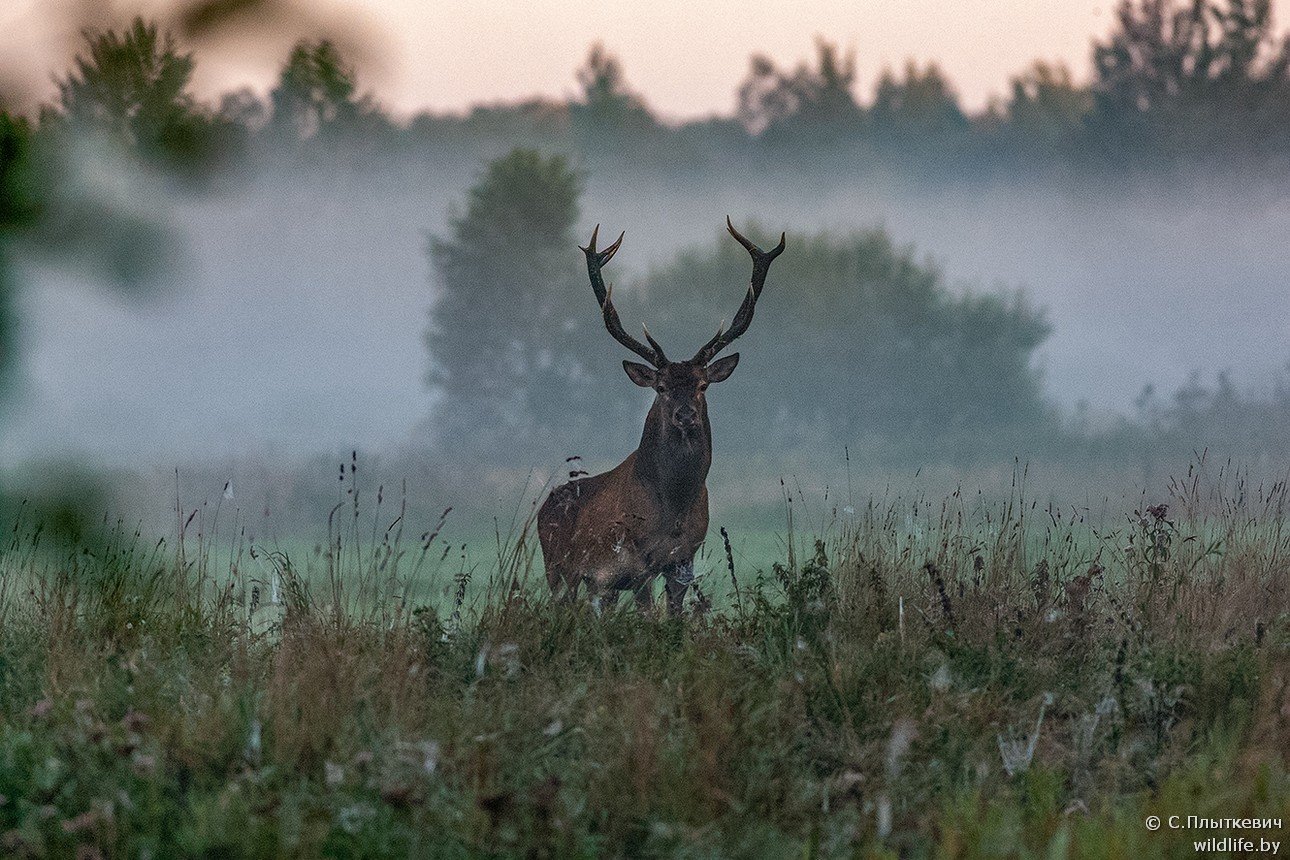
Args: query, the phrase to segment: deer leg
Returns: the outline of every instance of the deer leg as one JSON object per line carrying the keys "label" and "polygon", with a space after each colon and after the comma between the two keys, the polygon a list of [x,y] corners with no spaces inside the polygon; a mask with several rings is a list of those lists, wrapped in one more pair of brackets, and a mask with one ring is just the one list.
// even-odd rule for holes
{"label": "deer leg", "polygon": [[680,617],[686,592],[694,580],[693,558],[669,569],[665,574],[665,586],[667,601],[667,608],[669,617]]}
{"label": "deer leg", "polygon": [[576,599],[581,582],[579,578],[562,574],[549,576],[551,587],[555,601],[565,605],[572,604]]}
{"label": "deer leg", "polygon": [[644,583],[634,590],[634,595],[638,611],[643,615],[647,615],[651,613],[653,609],[653,586],[654,580],[652,576]]}
{"label": "deer leg", "polygon": [[607,589],[593,578],[589,577],[582,580],[586,583],[588,601],[595,616],[600,617],[604,612],[606,601],[609,605],[608,609],[612,608],[617,599],[617,593]]}
{"label": "deer leg", "polygon": [[665,587],[668,617],[676,618],[681,616],[685,595],[689,587],[688,583],[682,583],[674,579],[667,579]]}

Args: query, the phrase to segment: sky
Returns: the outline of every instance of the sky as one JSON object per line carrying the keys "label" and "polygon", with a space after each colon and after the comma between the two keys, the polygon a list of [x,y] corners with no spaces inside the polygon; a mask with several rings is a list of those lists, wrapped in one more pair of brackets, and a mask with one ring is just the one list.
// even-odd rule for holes
{"label": "sky", "polygon": [[[679,119],[733,112],[736,89],[754,52],[767,55],[784,67],[812,57],[816,39],[822,36],[856,53],[861,97],[867,97],[883,68],[900,67],[909,59],[937,61],[949,74],[967,107],[978,108],[1007,92],[1009,78],[1037,59],[1064,61],[1081,80],[1088,76],[1091,40],[1110,29],[1116,0],[732,0],[655,0],[651,2],[589,3],[572,0],[349,0],[284,0],[294,5],[273,24],[243,27],[236,54],[199,45],[198,92],[208,96],[240,85],[266,89],[292,40],[325,32],[349,43],[357,56],[360,76],[384,103],[403,115],[425,109],[460,110],[474,103],[508,101],[532,96],[565,97],[577,90],[573,72],[596,40],[621,58],[630,83],[664,116]],[[20,82],[29,101],[50,96],[53,76],[65,68],[83,24],[119,22],[139,11],[160,18],[177,4],[160,0],[2,0],[0,8],[0,75],[10,88]],[[1290,21],[1290,0],[1276,0],[1281,22]]]}

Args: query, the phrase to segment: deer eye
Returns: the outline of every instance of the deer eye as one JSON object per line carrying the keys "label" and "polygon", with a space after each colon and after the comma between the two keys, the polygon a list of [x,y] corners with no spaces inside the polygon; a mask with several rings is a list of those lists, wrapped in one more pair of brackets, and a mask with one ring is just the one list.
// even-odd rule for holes
{"label": "deer eye", "polygon": [[699,391],[702,392],[706,390],[709,384],[707,381],[699,383],[698,388]]}

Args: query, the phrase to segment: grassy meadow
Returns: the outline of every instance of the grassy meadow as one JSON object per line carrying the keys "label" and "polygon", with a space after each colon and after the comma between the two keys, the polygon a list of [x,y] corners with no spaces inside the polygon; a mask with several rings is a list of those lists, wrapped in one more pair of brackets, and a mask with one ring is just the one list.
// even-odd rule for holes
{"label": "grassy meadow", "polygon": [[343,501],[330,513],[327,542],[256,546],[227,512],[177,509],[176,540],[109,525],[62,545],[21,517],[0,551],[0,853],[8,857],[1163,857],[1195,854],[1191,840],[1231,835],[1282,840],[1285,831],[1148,831],[1147,815],[1290,818],[1290,495],[1284,482],[1258,487],[1230,472],[1211,479],[1193,473],[1157,505],[1111,520],[1029,499],[1020,480],[1009,498],[884,499],[804,514],[787,488],[783,527],[770,533],[711,535],[685,619],[642,616],[627,601],[601,612],[552,604],[546,593],[528,507],[469,542],[451,537],[451,516],[414,528],[388,500],[369,507]]}
{"label": "grassy meadow", "polygon": [[[1290,368],[1286,363],[1290,44],[1268,0],[1117,0],[1073,73],[1037,31],[1010,37],[1004,9],[948,4],[916,17],[931,36],[968,14],[999,30],[987,53],[1025,49],[999,96],[965,107],[944,70],[973,57],[922,55],[860,84],[846,17],[832,15],[803,59],[776,14],[741,14],[731,36],[674,14],[652,39],[699,33],[705,51],[733,37],[753,52],[728,112],[676,116],[654,109],[610,44],[596,40],[568,82],[458,106],[451,53],[488,75],[532,52],[408,42],[408,59],[453,97],[416,107],[396,95],[400,47],[348,13],[383,5],[255,0],[160,0],[146,4],[48,1],[0,18],[45,57],[0,58],[0,802],[0,859],[17,858],[1133,858],[1249,853],[1195,844],[1217,836],[1290,843]],[[587,290],[587,238],[627,231],[613,312],[679,346],[704,343],[724,312],[742,334],[762,287],[720,216],[766,247],[786,235],[739,372],[713,398],[712,524],[683,617],[550,599],[533,526],[542,484],[616,464],[639,436],[646,395],[621,377],[610,304]],[[511,4],[488,36],[541,38],[560,17],[540,4]],[[1269,827],[1150,829],[1151,816],[1276,820]],[[1195,451],[1228,451],[1271,479],[1261,482]],[[357,486],[362,449],[376,458],[372,485]],[[261,75],[276,38],[283,49],[273,82]],[[1016,455],[1050,469],[1037,488]],[[875,33],[902,16],[865,12]],[[1200,460],[1166,485],[1174,461]],[[523,484],[518,503],[488,505]]]}

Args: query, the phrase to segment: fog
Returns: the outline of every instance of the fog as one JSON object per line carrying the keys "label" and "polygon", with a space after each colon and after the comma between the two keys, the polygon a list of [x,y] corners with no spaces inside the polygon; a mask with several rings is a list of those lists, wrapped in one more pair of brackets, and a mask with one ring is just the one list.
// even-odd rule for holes
{"label": "fog", "polygon": [[[21,300],[24,360],[0,451],[7,462],[73,455],[106,464],[168,465],[238,456],[295,457],[353,447],[378,451],[415,440],[437,404],[425,381],[428,358],[422,341],[434,288],[426,255],[427,237],[442,234],[479,168],[412,166],[389,170],[261,177],[207,196],[176,196],[163,211],[177,241],[176,268],[161,289],[144,297],[121,297],[87,279],[28,265]],[[800,232],[879,226],[939,266],[955,290],[1023,289],[1048,312],[1054,331],[1039,353],[1047,396],[1068,411],[1083,403],[1095,413],[1128,414],[1146,382],[1171,392],[1197,370],[1207,377],[1227,369],[1240,387],[1266,387],[1290,357],[1290,193],[1241,194],[1218,183],[1184,193],[1151,187],[962,185],[929,189],[840,175],[803,186],[788,170],[767,177],[712,172],[699,182],[590,173],[582,208],[583,236],[596,224],[628,235],[612,273],[623,284],[688,247],[712,242],[727,214],[774,229]],[[733,313],[742,284],[694,284],[694,290],[712,294],[711,326]],[[756,325],[741,347],[748,354],[775,331]],[[791,301],[794,285],[771,276],[769,289]],[[609,363],[597,371],[616,378],[622,371]],[[586,291],[588,316],[596,314],[590,289]]]}
{"label": "fog", "polygon": [[1290,46],[1269,16],[1249,21],[1240,2],[1182,9],[1167,21],[1149,4],[1125,4],[1089,44],[1090,80],[1044,62],[1022,66],[1006,98],[966,109],[953,80],[934,64],[909,64],[861,87],[855,57],[825,37],[803,64],[754,57],[736,89],[734,113],[678,122],[652,109],[611,51],[591,45],[568,98],[475,104],[465,113],[398,114],[354,70],[376,46],[310,35],[283,53],[272,89],[211,93],[194,70],[247,41],[242,14],[266,15],[265,33],[284,35],[290,4],[179,5],[159,23],[106,19],[84,33],[54,102],[38,114],[0,97],[0,418],[0,480],[64,468],[102,473],[117,495],[169,504],[174,490],[207,500],[235,479],[242,498],[300,519],[334,504],[336,459],[361,455],[375,481],[426,484],[417,509],[536,493],[565,474],[611,467],[635,445],[649,398],[621,374],[626,352],[606,334],[576,246],[596,227],[627,238],[607,273],[629,332],[645,322],[673,356],[687,355],[736,309],[747,288],[748,257],[723,233],[727,214],[758,242],[785,230],[789,248],[771,273],[736,374],[712,393],[714,507],[779,503],[782,476],[822,489],[842,485],[940,493],[978,484],[1007,492],[1021,462],[1049,472],[1050,497],[1164,495],[1169,478],[1205,456],[1284,480],[1290,415],[1290,145]]}

